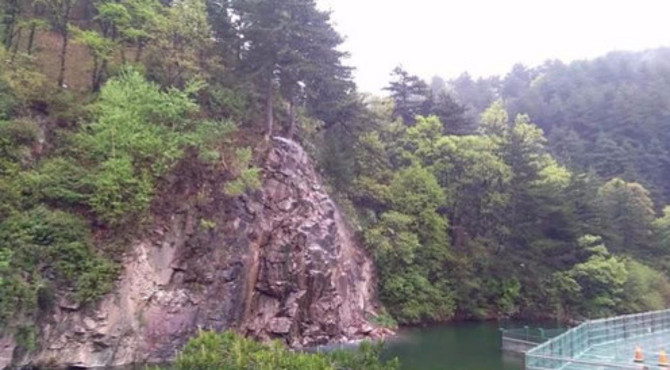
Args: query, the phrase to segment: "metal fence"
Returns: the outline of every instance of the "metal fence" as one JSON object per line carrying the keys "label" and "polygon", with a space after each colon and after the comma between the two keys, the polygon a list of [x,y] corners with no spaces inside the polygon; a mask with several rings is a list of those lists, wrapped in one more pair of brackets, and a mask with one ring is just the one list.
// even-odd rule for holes
{"label": "metal fence", "polygon": [[501,328],[502,336],[502,349],[509,352],[524,353],[542,343],[565,332],[568,329],[562,328],[547,329],[526,326],[522,328],[505,329]]}
{"label": "metal fence", "polygon": [[635,346],[640,345],[650,354],[655,354],[662,350],[670,350],[670,310],[664,310],[596,320],[586,322],[534,348],[526,353],[526,369],[533,370],[558,369],[568,370],[585,369],[656,369],[658,364],[642,365],[633,362]]}

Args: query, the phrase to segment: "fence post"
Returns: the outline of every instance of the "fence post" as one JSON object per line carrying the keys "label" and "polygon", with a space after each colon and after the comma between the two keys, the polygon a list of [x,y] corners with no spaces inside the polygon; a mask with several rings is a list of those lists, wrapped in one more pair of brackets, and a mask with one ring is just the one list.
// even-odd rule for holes
{"label": "fence post", "polygon": [[529,326],[524,326],[525,332],[525,339],[528,340],[529,340]]}

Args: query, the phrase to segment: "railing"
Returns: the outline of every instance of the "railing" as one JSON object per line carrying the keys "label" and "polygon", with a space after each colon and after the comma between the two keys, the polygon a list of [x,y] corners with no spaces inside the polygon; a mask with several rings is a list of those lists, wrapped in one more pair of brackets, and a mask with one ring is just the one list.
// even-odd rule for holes
{"label": "railing", "polygon": [[658,333],[670,331],[670,310],[664,310],[596,320],[586,322],[534,348],[526,353],[526,369],[564,369],[567,365],[580,364],[579,369],[640,369],[632,365],[633,352],[627,360],[616,359],[616,353],[611,356],[611,360],[603,358],[594,361],[590,360],[580,359],[586,352],[597,347],[602,347],[628,341]]}
{"label": "railing", "polygon": [[533,328],[526,326],[522,328],[508,329],[501,329],[503,338],[505,338],[528,341],[528,342],[541,343],[547,340],[555,337],[565,332],[568,329],[562,328],[547,329],[541,328]]}
{"label": "railing", "polygon": [[526,326],[525,327],[512,329],[500,329],[502,333],[502,349],[509,352],[524,353],[542,343],[567,331],[563,328],[550,329],[538,328],[533,328]]}

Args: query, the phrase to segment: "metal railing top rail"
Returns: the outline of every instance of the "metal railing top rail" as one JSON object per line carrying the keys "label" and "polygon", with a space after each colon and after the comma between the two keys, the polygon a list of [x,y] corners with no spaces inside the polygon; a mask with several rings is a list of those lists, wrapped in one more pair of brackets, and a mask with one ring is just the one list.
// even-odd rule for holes
{"label": "metal railing top rail", "polygon": [[555,337],[565,332],[568,328],[554,328],[550,329],[538,328],[524,327],[522,328],[505,329],[501,328],[502,336],[503,340],[510,339],[524,340],[529,341],[533,341],[539,344],[540,343]]}
{"label": "metal railing top rail", "polygon": [[637,317],[652,316],[666,313],[670,314],[670,309],[666,309],[662,310],[650,311],[646,312],[622,315],[611,317],[597,319],[586,321],[589,323],[595,324],[610,321],[617,321]]}

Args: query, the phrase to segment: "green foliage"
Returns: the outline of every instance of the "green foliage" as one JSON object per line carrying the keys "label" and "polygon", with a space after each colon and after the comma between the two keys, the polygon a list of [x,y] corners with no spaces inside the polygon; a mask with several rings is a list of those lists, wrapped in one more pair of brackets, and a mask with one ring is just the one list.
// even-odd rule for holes
{"label": "green foliage", "polygon": [[252,159],[252,149],[247,147],[248,148],[238,148],[236,151],[236,157],[234,173],[236,174],[236,178],[226,184],[225,189],[226,194],[233,196],[238,196],[261,187],[261,169],[250,165]]}
{"label": "green foliage", "polygon": [[[467,317],[484,318],[525,314],[544,316],[552,313],[573,316],[596,316],[633,309],[623,307],[624,285],[643,278],[629,276],[623,257],[610,255],[603,247],[591,248],[600,241],[578,236],[595,231],[606,233],[608,243],[615,235],[629,231],[638,244],[627,249],[633,255],[641,247],[650,245],[652,205],[647,192],[638,184],[607,184],[598,190],[598,183],[586,176],[575,174],[557,162],[548,151],[547,142],[541,130],[525,115],[519,115],[511,122],[503,104],[497,101],[483,115],[479,135],[448,135],[437,117],[415,117],[411,128],[390,122],[359,137],[357,141],[355,175],[347,193],[359,210],[364,229],[364,241],[376,258],[380,279],[380,296],[390,313],[402,324],[448,319],[457,313]],[[655,230],[663,230],[663,219],[658,219]],[[623,221],[626,214],[634,216]],[[622,250],[614,243],[617,253]]]}
{"label": "green foliage", "polygon": [[68,287],[75,291],[80,302],[85,302],[100,296],[111,288],[115,274],[115,267],[105,260],[97,256],[93,248],[92,239],[88,225],[80,218],[68,213],[50,210],[42,206],[23,212],[17,212],[0,221],[0,256],[2,257],[0,287],[1,294],[0,303],[0,317],[6,319],[14,317],[30,317],[37,313],[38,292],[45,285],[55,284],[62,289]]}
{"label": "green foliage", "polygon": [[90,181],[94,190],[87,202],[102,221],[112,225],[116,225],[131,220],[138,215],[145,214],[149,206],[154,188],[153,181],[149,174],[141,172],[136,174],[130,158],[126,157],[110,158],[100,164],[99,168],[94,173]]}
{"label": "green foliage", "polygon": [[620,303],[624,290],[624,285],[628,280],[628,273],[625,262],[619,258],[610,255],[607,249],[601,242],[601,238],[591,235],[587,235],[579,238],[579,245],[591,254],[585,261],[575,264],[569,271],[556,273],[555,281],[563,300],[568,300],[571,305],[580,305],[587,315],[600,317],[613,313]]}
{"label": "green foliage", "polygon": [[97,31],[87,30],[83,30],[71,25],[69,32],[71,32],[74,38],[74,41],[82,44],[86,46],[94,57],[103,60],[109,60],[113,55],[115,45],[113,41],[102,36]]}
{"label": "green foliage", "polygon": [[505,101],[510,113],[528,113],[547,134],[550,148],[560,161],[579,171],[591,169],[606,180],[616,177],[642,184],[654,194],[654,198],[667,202],[670,188],[668,178],[668,127],[667,112],[669,105],[669,82],[665,77],[670,69],[668,48],[637,52],[613,52],[597,59],[566,64],[556,61],[549,61],[535,68],[516,67],[502,81],[503,88],[499,97]]}
{"label": "green foliage", "polygon": [[624,312],[630,312],[632,313],[665,309],[670,302],[670,282],[667,276],[660,272],[646,265],[631,259],[626,259],[625,262],[628,273],[628,277],[623,289],[620,310]]}
{"label": "green foliage", "polygon": [[641,249],[648,248],[651,242],[650,237],[655,214],[653,202],[650,198],[649,193],[643,186],[637,183],[628,183],[620,179],[616,178],[604,184],[598,191],[598,200],[600,207],[600,217],[605,220],[603,232],[607,239],[608,243],[612,245],[614,250],[636,253]]}
{"label": "green foliage", "polygon": [[154,21],[155,28],[151,29],[152,41],[148,48],[146,64],[148,76],[164,86],[186,87],[190,81],[207,79],[213,67],[210,58],[207,54],[213,45],[211,37],[211,27],[208,21],[205,0],[183,0],[174,2],[171,6],[161,11]]}
{"label": "green foliage", "polygon": [[33,104],[44,101],[51,101],[57,94],[50,88],[46,86],[46,79],[43,73],[36,70],[34,60],[27,56],[22,55],[10,56],[8,51],[0,46],[0,119],[4,120],[12,118],[20,114]]}
{"label": "green foliage", "polygon": [[658,218],[654,220],[652,225],[654,229],[654,234],[656,237],[658,245],[662,247],[664,250],[668,250],[670,247],[670,206],[666,206],[663,210],[663,216]]}
{"label": "green foliage", "polygon": [[[584,262],[576,264],[570,271],[569,275],[580,285],[587,311],[592,315],[601,316],[605,313],[611,312],[619,303],[619,296],[623,291],[623,287],[628,277],[626,268],[624,262],[617,258],[610,255],[603,244],[587,248],[594,254]],[[591,240],[586,237],[580,239],[580,244],[589,243],[598,243],[600,240]]]}
{"label": "green foliage", "polygon": [[186,128],[189,123],[188,116],[198,110],[198,106],[189,96],[189,91],[170,90],[164,93],[158,86],[148,82],[136,71],[128,70],[106,84],[102,90],[99,99],[92,107],[96,119],[82,132],[77,135],[77,140],[82,151],[87,157],[98,162],[102,162],[107,159],[128,156],[135,165],[149,168],[153,176],[161,175],[182,155],[181,136],[178,131]]}
{"label": "green foliage", "polygon": [[[669,198],[669,153],[667,49],[635,54],[616,53],[596,61],[565,65],[553,62],[531,69],[516,65],[507,77],[472,79],[467,73],[449,82],[435,78],[430,85],[400,68],[395,70],[387,99],[358,96],[339,46],[343,40],[313,0],[277,1],[136,0],[96,1],[84,10],[75,0],[43,0],[38,3],[10,1],[2,4],[3,47],[0,51],[0,323],[9,325],[29,350],[37,332],[32,322],[65,292],[81,303],[93,302],[111,288],[118,270],[111,260],[119,258],[99,242],[110,234],[122,235],[148,218],[154,197],[182,185],[185,167],[199,179],[212,176],[229,180],[214,190],[235,197],[260,188],[262,175],[254,160],[268,148],[258,145],[261,104],[266,108],[266,119],[303,128],[301,142],[314,151],[359,227],[361,236],[379,266],[379,295],[389,312],[374,319],[387,325],[448,320],[454,317],[488,318],[515,315],[593,316],[660,308],[668,302],[670,211],[656,219],[654,200]],[[352,356],[291,354],[279,345],[266,346],[228,334],[204,334],[182,355],[188,366],[247,368],[379,368],[376,349],[368,346]],[[82,62],[92,71],[91,88],[100,94],[83,94],[85,85],[62,89],[65,66],[71,68],[64,52],[57,91],[48,84],[29,46],[24,49],[26,33],[45,31],[47,23],[64,39],[87,46],[91,58]],[[209,219],[201,218],[202,229],[217,228]]]}
{"label": "green foliage", "polygon": [[398,329],[398,323],[388,312],[384,307],[381,311],[376,315],[375,315],[370,318],[370,322],[380,327],[388,328],[393,329]]}
{"label": "green foliage", "polygon": [[[111,260],[117,258],[101,251],[109,249],[95,243],[92,235],[94,227],[104,225],[118,231],[133,225],[146,216],[159,183],[188,152],[201,160],[196,164],[224,170],[228,167],[232,179],[241,178],[244,190],[259,186],[259,171],[252,164],[251,151],[239,151],[240,157],[226,160],[226,153],[235,150],[229,139],[236,126],[230,122],[195,119],[200,107],[192,97],[203,84],[188,84],[185,89],[163,88],[149,82],[137,71],[125,69],[103,87],[98,98],[87,107],[86,122],[72,131],[51,128],[49,119],[66,121],[81,114],[73,113],[75,96],[62,94],[43,104],[50,104],[53,115],[40,121],[26,117],[0,121],[0,330],[13,332],[26,350],[34,349],[37,334],[32,323],[53,307],[53,301],[65,295],[81,304],[93,303],[112,289],[119,269]],[[7,94],[17,100],[5,117],[19,113],[39,95],[32,92],[40,85],[30,71],[13,67],[1,70],[0,83],[6,78],[17,77],[5,85]],[[92,30],[73,30],[76,36],[93,48],[93,41],[108,43]],[[111,7],[100,19],[113,15]]]}
{"label": "green foliage", "polygon": [[439,207],[444,204],[444,196],[443,192],[434,176],[428,170],[415,166],[399,171],[392,181],[389,189],[392,203],[395,209],[401,212],[414,215],[418,215],[422,213],[426,210],[435,210]]}
{"label": "green foliage", "polygon": [[24,350],[29,352],[34,351],[37,347],[37,331],[34,326],[22,325],[16,331],[14,338],[18,346]]}
{"label": "green foliage", "polygon": [[208,219],[206,219],[204,218],[200,220],[200,227],[205,230],[212,230],[217,226],[216,222]]}
{"label": "green foliage", "polygon": [[[401,118],[406,125],[410,125],[414,124],[416,115],[426,115],[425,105],[428,94],[428,87],[426,83],[416,76],[411,75],[400,67],[396,67],[392,73],[393,79],[390,84],[386,89],[390,92],[395,104],[395,108],[393,114],[395,118]],[[417,97],[422,97],[425,99],[417,99]]]}
{"label": "green foliage", "polygon": [[21,181],[25,195],[30,196],[32,202],[48,202],[48,204],[72,207],[87,201],[86,194],[92,192],[87,170],[83,168],[72,161],[62,157],[54,157],[42,161],[37,169],[23,174]]}
{"label": "green foliage", "polygon": [[335,351],[326,355],[333,364],[336,369],[367,370],[395,370],[400,369],[400,362],[397,358],[384,362],[380,359],[383,346],[383,342],[372,343],[365,341],[360,344],[358,349],[353,351],[347,350]]}
{"label": "green foliage", "polygon": [[[74,136],[78,151],[85,163],[94,163],[84,181],[91,194],[86,194],[86,202],[93,210],[100,220],[110,225],[126,224],[145,215],[153,198],[158,179],[171,170],[189,148],[197,150],[201,160],[207,163],[217,163],[221,160],[223,147],[229,135],[236,129],[230,122],[208,121],[198,122],[190,119],[191,115],[197,112],[199,107],[189,95],[199,89],[198,85],[190,85],[183,91],[171,88],[166,91],[147,81],[136,71],[126,70],[103,86],[99,99],[91,107],[95,120]],[[245,189],[258,183],[253,170],[240,171],[239,178]],[[251,158],[242,158],[248,167]]]}
{"label": "green foliage", "polygon": [[175,368],[188,370],[209,369],[253,370],[260,369],[272,370],[277,369],[333,370],[337,369],[368,370],[395,369],[400,368],[397,359],[383,364],[379,359],[381,347],[365,343],[356,351],[344,351],[327,354],[319,354],[292,352],[278,342],[263,344],[231,332],[219,333],[203,331],[189,341],[175,361]]}

